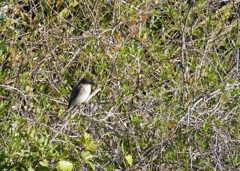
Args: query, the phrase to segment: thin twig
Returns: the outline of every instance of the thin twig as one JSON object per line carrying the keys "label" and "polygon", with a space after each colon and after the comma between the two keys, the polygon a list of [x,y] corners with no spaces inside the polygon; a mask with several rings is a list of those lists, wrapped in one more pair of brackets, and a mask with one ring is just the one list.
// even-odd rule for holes
{"label": "thin twig", "polygon": [[6,89],[10,89],[14,90],[18,92],[24,96],[25,99],[26,97],[26,95],[20,90],[14,87],[2,84],[0,84],[1,87],[5,87]]}

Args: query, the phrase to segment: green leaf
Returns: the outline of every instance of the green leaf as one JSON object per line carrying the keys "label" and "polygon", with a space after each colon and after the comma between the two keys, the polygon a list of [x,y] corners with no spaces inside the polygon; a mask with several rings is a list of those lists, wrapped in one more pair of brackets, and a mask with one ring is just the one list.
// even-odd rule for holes
{"label": "green leaf", "polygon": [[93,158],[94,156],[88,151],[83,152],[81,153],[81,157],[86,161],[87,161]]}
{"label": "green leaf", "polygon": [[73,168],[73,164],[71,162],[65,161],[59,161],[58,164],[58,169],[61,171],[71,171]]}
{"label": "green leaf", "polygon": [[85,148],[86,150],[91,151],[96,151],[97,147],[98,147],[98,143],[94,142],[93,138],[92,138],[91,134],[88,133],[84,131],[84,133],[82,137],[81,138],[81,143]]}
{"label": "green leaf", "polygon": [[36,170],[37,171],[50,171],[50,169],[48,167],[44,166],[39,166],[41,167],[37,167]]}
{"label": "green leaf", "polygon": [[93,170],[95,170],[95,166],[94,163],[93,163],[89,161],[90,162],[87,162],[90,166],[92,169]]}
{"label": "green leaf", "polygon": [[125,156],[125,158],[130,166],[132,166],[133,162],[132,155],[129,154]]}
{"label": "green leaf", "polygon": [[42,162],[39,162],[41,166],[45,166],[48,167],[48,162],[45,158]]}

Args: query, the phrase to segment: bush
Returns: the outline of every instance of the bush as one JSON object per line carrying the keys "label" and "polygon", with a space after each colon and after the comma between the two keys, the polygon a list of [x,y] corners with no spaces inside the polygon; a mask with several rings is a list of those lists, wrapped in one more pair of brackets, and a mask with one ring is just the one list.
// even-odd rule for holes
{"label": "bush", "polygon": [[[21,0],[16,2],[0,2],[0,57],[0,92],[0,119],[2,152],[0,158],[0,170],[112,170],[116,169],[123,170],[237,170],[240,164],[239,155],[239,70],[239,3],[232,1],[173,1],[144,1],[134,0],[130,2],[105,0],[93,1],[34,1]],[[96,84],[93,89],[102,89],[88,103],[76,108],[72,113],[80,113],[70,121],[63,131],[59,131],[65,121],[67,102],[72,88],[81,77],[93,78]],[[57,132],[61,133],[53,139]]]}

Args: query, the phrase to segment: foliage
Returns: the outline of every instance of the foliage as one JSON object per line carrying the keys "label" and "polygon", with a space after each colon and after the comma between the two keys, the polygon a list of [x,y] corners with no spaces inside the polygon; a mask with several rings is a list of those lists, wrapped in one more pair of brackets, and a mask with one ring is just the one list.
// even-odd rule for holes
{"label": "foliage", "polygon": [[[0,118],[2,151],[0,158],[0,170],[164,170],[237,170],[240,164],[239,147],[240,104],[239,69],[239,3],[234,1],[202,0],[195,1],[149,0],[118,1],[108,0],[83,1],[73,0],[45,1],[12,0],[0,2],[0,65]],[[80,77],[94,78],[96,84],[93,89],[101,88],[100,92],[87,104],[74,110],[79,113],[53,142],[49,140],[59,131],[65,119],[66,107],[69,93]]]}

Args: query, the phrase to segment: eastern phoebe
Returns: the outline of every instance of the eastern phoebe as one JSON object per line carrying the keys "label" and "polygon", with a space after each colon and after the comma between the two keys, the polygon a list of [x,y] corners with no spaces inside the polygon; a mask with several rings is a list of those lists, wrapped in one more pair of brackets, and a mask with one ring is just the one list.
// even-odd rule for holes
{"label": "eastern phoebe", "polygon": [[73,89],[70,96],[68,107],[68,111],[70,111],[75,105],[80,104],[86,101],[89,96],[91,92],[91,85],[94,84],[92,79],[82,78],[78,83]]}

